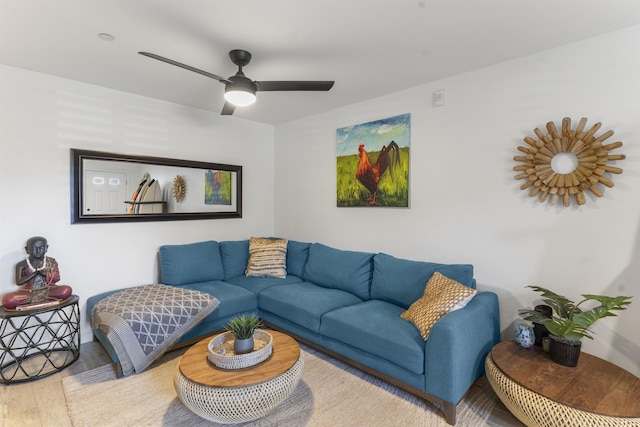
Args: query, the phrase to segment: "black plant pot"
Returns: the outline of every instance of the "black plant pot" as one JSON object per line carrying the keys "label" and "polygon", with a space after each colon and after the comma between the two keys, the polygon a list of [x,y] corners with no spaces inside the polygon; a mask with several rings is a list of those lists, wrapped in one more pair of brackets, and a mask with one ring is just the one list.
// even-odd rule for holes
{"label": "black plant pot", "polygon": [[572,341],[570,342],[559,339],[553,335],[549,335],[550,341],[549,352],[551,360],[561,365],[569,367],[575,367],[578,363],[581,350],[581,341]]}
{"label": "black plant pot", "polygon": [[544,337],[548,337],[549,333],[546,327],[542,324],[537,323],[533,322],[533,327],[535,338],[535,345],[540,346],[542,345],[542,341]]}
{"label": "black plant pot", "polygon": [[[536,323],[534,322],[535,345],[541,346],[543,338],[549,335],[547,328],[542,324]],[[533,309],[537,312],[548,318],[552,318],[552,307],[545,305],[538,305]]]}

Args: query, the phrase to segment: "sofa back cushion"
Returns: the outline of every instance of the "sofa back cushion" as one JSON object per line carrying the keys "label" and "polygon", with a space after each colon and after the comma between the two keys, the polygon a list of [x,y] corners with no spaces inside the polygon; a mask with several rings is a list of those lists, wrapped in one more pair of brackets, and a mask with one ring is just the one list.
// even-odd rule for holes
{"label": "sofa back cushion", "polygon": [[314,242],[309,248],[309,257],[304,272],[304,279],[322,287],[338,289],[349,292],[364,300],[370,299],[370,290],[373,271],[373,254],[369,253],[339,250]]}
{"label": "sofa back cushion", "polygon": [[[220,251],[224,268],[224,280],[244,275],[248,264],[250,243],[248,239],[239,241],[223,241],[219,243]],[[310,243],[288,240],[286,264],[287,274],[297,276],[302,278],[309,254]]]}
{"label": "sofa back cushion", "polygon": [[216,280],[223,280],[224,276],[224,271],[218,242],[214,241],[205,241],[196,243],[180,245],[162,245],[159,250],[162,275],[162,283],[176,286],[185,284]]}
{"label": "sofa back cushion", "polygon": [[309,255],[309,249],[311,245],[310,243],[301,242],[289,240],[287,250],[287,274],[303,278],[305,268]]}
{"label": "sofa back cushion", "polygon": [[383,253],[374,255],[374,269],[371,290],[371,299],[383,300],[402,307],[407,308],[424,294],[426,283],[436,271],[468,287],[475,288],[475,281],[473,277],[473,266],[469,264],[442,264],[399,259]]}
{"label": "sofa back cushion", "polygon": [[224,279],[228,279],[242,275],[244,275],[247,267],[249,255],[249,240],[244,240],[240,241],[226,241],[220,242],[220,251],[224,268]]}

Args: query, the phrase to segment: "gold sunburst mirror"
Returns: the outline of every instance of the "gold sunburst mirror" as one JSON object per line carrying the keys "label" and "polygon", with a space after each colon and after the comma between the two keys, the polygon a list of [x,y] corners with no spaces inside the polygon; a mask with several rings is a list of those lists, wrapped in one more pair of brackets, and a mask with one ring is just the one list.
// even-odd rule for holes
{"label": "gold sunburst mirror", "polygon": [[575,129],[572,129],[570,118],[566,117],[562,121],[561,132],[556,127],[553,121],[546,124],[547,134],[537,128],[533,130],[537,138],[525,137],[524,141],[527,145],[516,148],[525,155],[513,156],[517,164],[512,170],[520,172],[514,179],[527,181],[521,185],[520,190],[528,190],[531,197],[538,196],[540,203],[549,200],[551,204],[557,205],[560,200],[565,208],[570,206],[572,197],[579,206],[586,203],[584,191],[588,191],[600,198],[603,194],[600,184],[610,187],[614,186],[613,181],[604,175],[608,174],[622,174],[622,168],[612,166],[609,162],[626,159],[624,154],[610,154],[611,151],[622,146],[622,142],[614,142],[603,146],[603,142],[614,134],[611,129],[599,136],[595,136],[601,126],[600,121],[585,132],[587,118],[582,118]]}
{"label": "gold sunburst mirror", "polygon": [[174,198],[177,202],[181,202],[184,198],[186,194],[186,182],[182,176],[177,175],[173,182],[173,194]]}

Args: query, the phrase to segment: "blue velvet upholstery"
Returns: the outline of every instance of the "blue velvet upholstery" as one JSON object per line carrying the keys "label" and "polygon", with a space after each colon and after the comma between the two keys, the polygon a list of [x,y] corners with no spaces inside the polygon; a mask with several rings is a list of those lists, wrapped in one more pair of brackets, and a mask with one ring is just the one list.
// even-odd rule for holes
{"label": "blue velvet upholstery", "polygon": [[343,290],[351,293],[367,301],[370,297],[370,288],[373,269],[373,253],[338,250],[318,243],[313,243],[309,249],[309,256],[304,273],[303,278],[320,286]]}
{"label": "blue velvet upholstery", "polygon": [[473,277],[473,266],[468,264],[441,264],[400,259],[386,254],[376,254],[374,258],[374,269],[371,290],[371,298],[386,301],[407,308],[424,294],[426,283],[436,271],[464,285],[475,289],[475,281]]}
{"label": "blue velvet upholstery", "polygon": [[264,277],[248,277],[244,275],[240,275],[226,280],[226,282],[243,288],[257,294],[263,290],[275,286],[284,285],[288,284],[299,283],[303,281],[300,277],[288,274],[286,278]]}
{"label": "blue velvet upholstery", "polygon": [[310,243],[301,242],[289,240],[287,250],[287,274],[300,277],[303,277],[305,268],[309,254]]}
{"label": "blue velvet upholstery", "polygon": [[484,363],[486,356],[493,346],[499,342],[499,311],[497,295],[491,292],[477,293],[464,309],[454,311],[444,316],[436,322],[430,333],[429,337],[425,342],[426,347],[425,352],[425,388],[431,393],[449,402],[457,403],[464,395],[475,379],[484,374]]}
{"label": "blue velvet upholstery", "polygon": [[295,284],[271,287],[259,293],[258,300],[260,308],[285,318],[314,332],[318,332],[320,328],[320,322],[323,314],[335,309],[348,306],[362,302],[360,298],[350,293],[341,290],[322,287],[308,282],[303,282]]}
{"label": "blue velvet upholstery", "polygon": [[222,330],[230,319],[238,315],[252,313],[258,315],[257,301],[254,293],[222,281],[210,281],[181,285],[180,287],[207,293],[217,298],[219,302],[217,309],[202,320],[203,321],[186,334],[180,339],[179,343],[201,336],[210,334],[213,332]]}
{"label": "blue velvet upholstery", "polygon": [[219,304],[217,308],[213,313],[209,315],[208,319],[213,319],[219,317],[224,317],[242,311],[257,310],[257,301],[254,293],[231,284],[220,281],[212,281],[210,282],[203,282],[181,285],[180,287],[207,293],[215,297],[219,300]]}
{"label": "blue velvet upholstery", "polygon": [[244,275],[246,270],[249,254],[249,240],[243,240],[241,241],[226,241],[220,242],[220,250],[222,261],[224,268],[224,279],[226,280],[240,275]]}
{"label": "blue velvet upholstery", "polygon": [[312,331],[277,315],[261,310],[261,316],[265,322],[276,326],[280,329],[314,343],[327,349],[335,352],[355,362],[359,363],[385,375],[392,377],[403,383],[407,384],[420,390],[424,390],[425,379],[423,374],[419,375],[400,367],[392,362],[361,350],[354,347],[342,340],[337,340]]}
{"label": "blue velvet upholstery", "polygon": [[424,370],[424,341],[416,327],[400,317],[403,308],[383,301],[375,300],[370,300],[363,303],[337,309],[327,313],[322,318],[322,324],[319,332],[324,336],[348,343],[352,346],[392,362],[416,374],[422,374]]}
{"label": "blue velvet upholstery", "polygon": [[169,285],[181,285],[191,283],[224,279],[224,271],[219,249],[218,242],[214,241],[203,242],[181,245],[167,245],[161,246],[159,250],[162,273],[162,283]]}

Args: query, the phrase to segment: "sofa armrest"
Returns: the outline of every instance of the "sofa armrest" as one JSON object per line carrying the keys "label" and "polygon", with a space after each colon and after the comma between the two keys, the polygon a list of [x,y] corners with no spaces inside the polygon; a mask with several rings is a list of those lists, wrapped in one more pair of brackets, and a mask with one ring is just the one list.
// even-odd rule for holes
{"label": "sofa armrest", "polygon": [[479,292],[464,308],[445,315],[435,323],[425,343],[425,382],[426,392],[456,405],[469,388],[478,378],[484,374],[484,362],[488,353],[495,344],[499,342],[500,334],[499,305],[497,295],[492,292]]}

